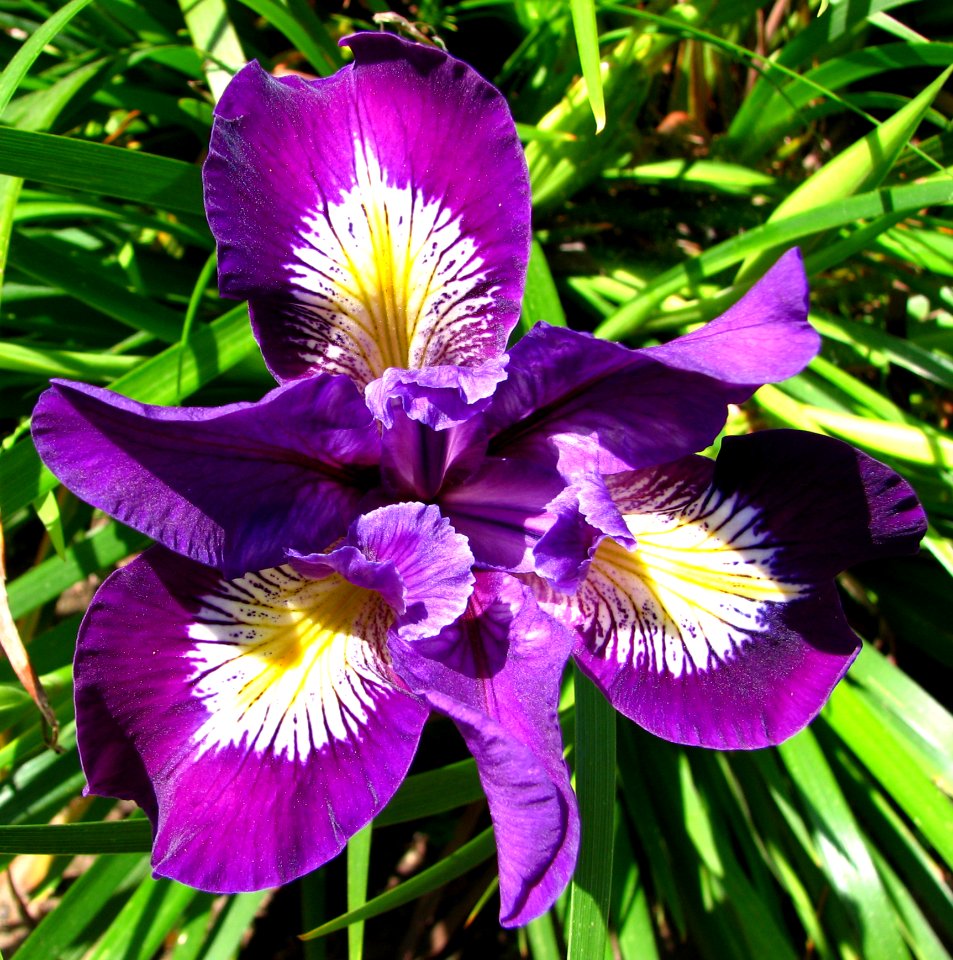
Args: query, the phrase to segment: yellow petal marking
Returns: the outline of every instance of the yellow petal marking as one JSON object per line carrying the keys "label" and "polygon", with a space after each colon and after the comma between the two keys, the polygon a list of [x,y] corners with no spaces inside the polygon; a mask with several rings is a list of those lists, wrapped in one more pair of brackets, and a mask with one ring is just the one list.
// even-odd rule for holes
{"label": "yellow petal marking", "polygon": [[624,517],[638,544],[633,552],[611,540],[604,541],[598,549],[580,595],[580,604],[594,625],[596,643],[621,662],[642,660],[648,668],[674,674],[709,669],[713,659],[727,661],[752,634],[762,629],[767,605],[786,602],[802,594],[804,586],[776,579],[771,571],[775,548],[765,541],[756,510],[730,497],[705,512],[697,502],[680,514],[635,514]]}
{"label": "yellow petal marking", "polygon": [[301,244],[293,249],[297,262],[291,265],[300,300],[312,307],[320,323],[330,328],[320,334],[320,349],[309,353],[307,320],[302,325],[301,353],[306,360],[334,365],[363,385],[379,377],[387,367],[412,368],[459,361],[467,343],[465,332],[454,328],[480,322],[493,305],[492,291],[477,298],[472,290],[487,277],[474,240],[463,234],[461,219],[436,200],[426,198],[419,189],[395,186],[368,144],[355,143],[355,185],[337,200],[304,216],[300,230]]}
{"label": "yellow petal marking", "polygon": [[201,752],[230,745],[301,759],[333,739],[344,740],[356,734],[375,707],[375,696],[388,687],[382,650],[392,613],[376,592],[354,586],[336,574],[319,581],[305,578],[286,566],[222,583],[218,592],[203,598],[203,608],[191,626],[194,695],[200,698],[210,714],[195,735]]}

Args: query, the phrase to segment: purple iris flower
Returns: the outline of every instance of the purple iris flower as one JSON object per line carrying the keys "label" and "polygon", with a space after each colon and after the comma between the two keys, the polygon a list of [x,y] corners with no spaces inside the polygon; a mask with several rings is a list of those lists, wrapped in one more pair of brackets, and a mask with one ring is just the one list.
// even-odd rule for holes
{"label": "purple iris flower", "polygon": [[90,792],[137,800],[154,823],[154,871],[206,890],[232,892],[281,884],[320,866],[383,809],[407,772],[429,713],[452,718],[476,760],[497,836],[503,924],[522,924],[546,910],[565,887],[575,863],[580,826],[556,717],[561,675],[571,656],[624,715],[668,740],[724,748],[752,748],[780,742],[814,718],[860,646],[839,608],[833,577],[851,563],[915,549],[926,523],[910,487],[889,469],[839,441],[785,430],[726,440],[716,461],[697,456],[724,426],[727,406],[801,370],[819,347],[807,320],[807,287],[799,256],[792,251],[720,319],[669,344],[637,350],[542,324],[504,353],[519,311],[530,239],[527,167],[506,104],[491,86],[446,53],[378,33],[349,38],[355,62],[327,80],[273,79],[253,63],[236,75],[217,108],[205,178],[209,222],[218,243],[221,291],[249,301],[253,330],[279,386],[259,401],[218,408],[155,408],[82,384],[58,382],[39,400],[32,429],[44,462],[79,496],[159,543],[103,583],[80,629],[75,666],[78,741]]}

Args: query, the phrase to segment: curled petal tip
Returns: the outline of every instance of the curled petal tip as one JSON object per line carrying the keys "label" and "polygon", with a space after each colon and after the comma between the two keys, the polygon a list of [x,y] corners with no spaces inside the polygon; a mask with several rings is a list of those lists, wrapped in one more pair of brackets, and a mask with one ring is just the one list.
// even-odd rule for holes
{"label": "curled petal tip", "polygon": [[345,577],[349,582],[379,592],[396,615],[392,626],[397,635],[410,640],[433,635],[455,621],[464,612],[473,587],[472,556],[465,537],[456,532],[436,506],[405,502],[381,507],[359,517],[352,525],[342,545],[326,553],[292,557],[292,566],[309,576],[322,577],[333,571]]}
{"label": "curled petal tip", "polygon": [[670,366],[702,373],[740,388],[731,402],[741,402],[762,384],[786,379],[801,371],[820,349],[820,336],[808,322],[809,288],[800,252],[796,247],[784,254],[744,296],[719,317],[699,329],[659,347],[649,348],[646,353]]}
{"label": "curled petal tip", "polygon": [[395,408],[402,409],[409,418],[435,430],[444,430],[465,422],[483,411],[490,403],[497,385],[505,379],[508,357],[504,355],[480,363],[474,367],[451,365],[434,366],[413,370],[391,368],[365,388],[367,404],[373,415],[387,427],[393,426]]}

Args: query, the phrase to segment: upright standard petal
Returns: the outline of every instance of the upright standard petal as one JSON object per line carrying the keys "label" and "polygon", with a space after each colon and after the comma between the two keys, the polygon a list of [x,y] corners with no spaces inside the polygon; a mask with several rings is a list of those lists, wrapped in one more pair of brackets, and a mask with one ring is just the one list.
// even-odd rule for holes
{"label": "upright standard petal", "polygon": [[40,398],[33,417],[33,436],[41,458],[68,488],[88,502],[177,552],[234,576],[282,562],[287,549],[315,550],[344,534],[368,485],[376,480],[379,451],[379,434],[358,391],[347,378],[324,375],[274,390],[260,401],[217,408],[166,408],[145,405],[100,388],[58,381]]}
{"label": "upright standard petal", "polygon": [[548,909],[568,883],[574,869],[579,839],[578,814],[562,749],[557,710],[560,680],[573,641],[567,630],[540,611],[529,590],[513,578],[502,574],[480,574],[466,614],[438,635],[415,643],[392,641],[394,667],[411,688],[431,706],[454,720],[475,758],[493,820],[498,851],[502,925],[522,925]]}
{"label": "upright standard petal", "polygon": [[835,573],[861,560],[914,551],[925,529],[925,517],[910,487],[891,470],[839,441],[793,431],[774,431],[726,440],[716,464],[696,457],[663,467],[609,478],[609,488],[637,546],[633,550],[606,538],[599,546],[576,597],[548,602],[574,618],[581,638],[576,659],[620,711],[655,734],[674,741],[719,748],[753,748],[777,743],[796,733],[816,715],[858,651],[859,642],[844,619],[833,582]]}
{"label": "upright standard petal", "polygon": [[727,404],[745,401],[760,384],[785,379],[802,369],[818,350],[819,338],[807,322],[807,286],[798,252],[788,253],[725,315],[692,334],[659,347],[634,350],[569,330],[538,325],[512,349],[506,381],[500,385],[485,416],[494,437],[489,449],[492,454],[530,458],[542,462],[558,459],[562,471],[573,476],[589,472],[612,473],[664,463],[696,452],[710,444],[725,422]]}
{"label": "upright standard petal", "polygon": [[98,592],[82,626],[76,654],[75,681],[79,750],[91,792],[132,798],[142,805],[155,826],[153,861],[155,873],[212,892],[248,891],[288,882],[327,861],[385,805],[407,772],[428,710],[392,680],[385,639],[394,614],[379,594],[335,574],[313,581],[286,565],[227,581],[205,567],[156,547],[111,576]]}
{"label": "upright standard petal", "polygon": [[455,365],[471,367],[501,355],[518,316],[528,254],[530,216],[528,175],[513,121],[501,95],[468,67],[439,50],[383,34],[364,33],[347,39],[356,61],[330,78],[309,82],[296,77],[273,78],[252,63],[236,76],[219,102],[204,174],[207,216],[219,246],[220,287],[224,295],[249,299],[253,326],[269,368],[281,382],[323,371],[346,374],[362,387],[381,377],[386,369]]}

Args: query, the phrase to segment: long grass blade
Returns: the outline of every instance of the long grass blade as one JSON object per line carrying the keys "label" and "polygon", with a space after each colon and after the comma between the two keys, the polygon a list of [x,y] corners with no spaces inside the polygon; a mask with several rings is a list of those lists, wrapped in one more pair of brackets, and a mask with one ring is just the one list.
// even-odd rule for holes
{"label": "long grass blade", "polygon": [[571,885],[568,930],[568,955],[571,960],[587,960],[604,957],[607,944],[613,856],[613,812],[615,805],[616,761],[616,718],[614,710],[599,690],[577,670],[574,675],[576,720],[575,779],[582,829],[579,859]]}
{"label": "long grass blade", "polygon": [[413,900],[461,875],[490,857],[495,850],[492,827],[488,829],[438,863],[389,891],[374,898],[362,907],[348,912],[300,936],[302,940],[308,940],[320,937],[393,909]]}
{"label": "long grass blade", "polygon": [[605,128],[606,118],[601,69],[597,20],[594,0],[570,0],[570,6],[577,47],[590,106],[595,122],[597,135]]}
{"label": "long grass blade", "polygon": [[27,38],[0,74],[0,114],[4,111],[30,69],[43,50],[83,8],[89,5],[92,0],[70,0]]}
{"label": "long grass blade", "polygon": [[[842,198],[873,189],[881,183],[917,129],[927,111],[953,71],[952,66],[905,106],[864,137],[844,150],[785,197],[772,214],[768,222],[778,221],[818,208],[825,207]],[[781,251],[775,249],[763,251],[746,259],[736,277],[736,283],[760,276]]]}
{"label": "long grass blade", "polygon": [[79,191],[137,202],[167,210],[200,216],[203,210],[201,176],[198,167],[169,158],[47,134],[0,127],[0,173]]}
{"label": "long grass blade", "polygon": [[[348,840],[347,851],[347,907],[349,914],[357,911],[367,903],[368,881],[373,827],[369,824]],[[364,943],[364,922],[359,920],[348,926],[348,960],[362,960]]]}

